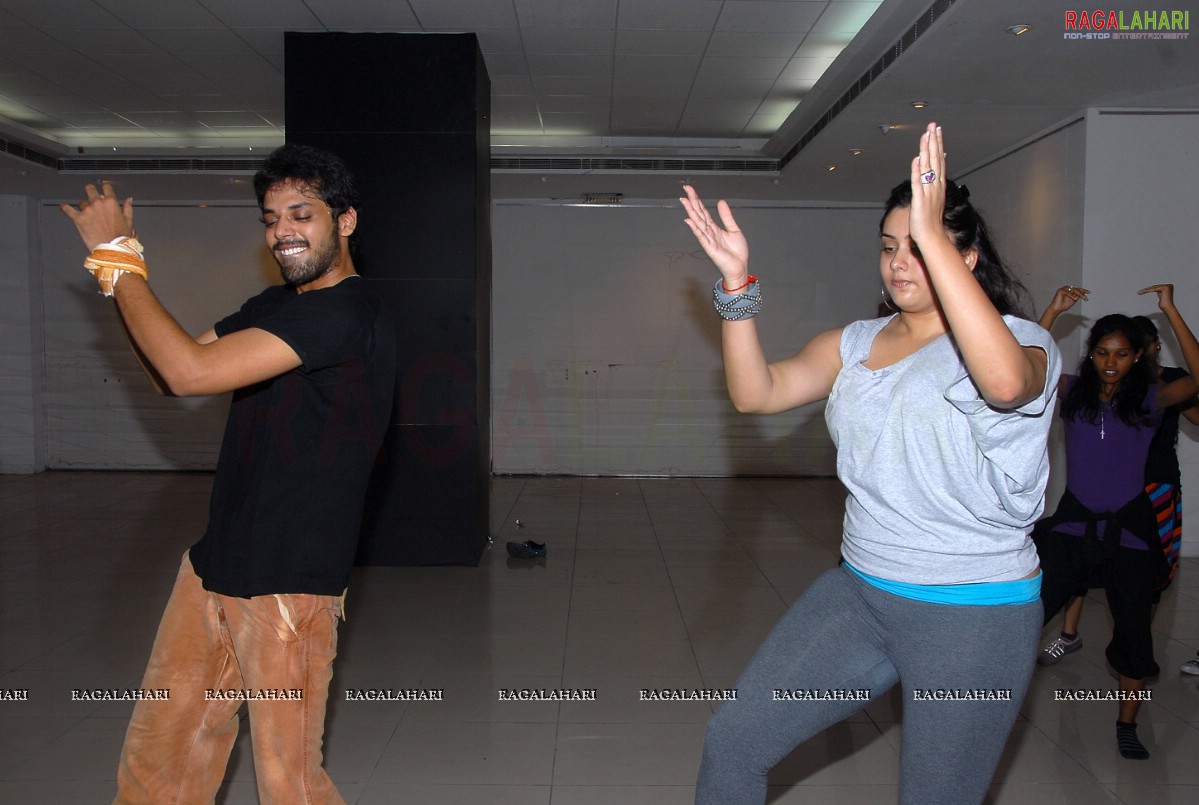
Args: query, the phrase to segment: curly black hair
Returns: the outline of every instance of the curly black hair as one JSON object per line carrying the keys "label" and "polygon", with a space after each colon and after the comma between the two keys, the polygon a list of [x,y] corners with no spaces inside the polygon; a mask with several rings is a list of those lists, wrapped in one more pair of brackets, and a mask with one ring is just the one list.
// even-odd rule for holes
{"label": "curly black hair", "polygon": [[[947,180],[945,208],[943,216],[944,225],[952,235],[955,247],[962,252],[974,247],[979,252],[973,274],[1000,315],[1013,315],[1023,318],[1029,318],[1031,296],[1023,284],[1004,265],[990,237],[989,230],[981,216],[970,202],[968,188]],[[880,234],[887,216],[896,208],[910,208],[912,200],[911,181],[906,179],[891,190],[879,226]]]}
{"label": "curly black hair", "polygon": [[[1062,416],[1069,420],[1096,422],[1099,417],[1101,380],[1091,357],[1099,342],[1113,334],[1123,335],[1134,350],[1144,353],[1147,335],[1142,325],[1127,316],[1120,314],[1109,314],[1096,321],[1088,338],[1086,351],[1079,364],[1077,377],[1062,401]],[[1139,428],[1151,425],[1150,412],[1144,404],[1149,388],[1155,381],[1152,363],[1146,360],[1136,362],[1120,383],[1111,399],[1113,413],[1128,425]]]}

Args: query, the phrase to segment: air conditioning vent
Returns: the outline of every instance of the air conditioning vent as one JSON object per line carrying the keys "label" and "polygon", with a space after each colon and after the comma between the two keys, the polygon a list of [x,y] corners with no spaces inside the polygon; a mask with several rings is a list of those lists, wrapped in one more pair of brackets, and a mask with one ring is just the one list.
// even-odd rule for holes
{"label": "air conditioning vent", "polygon": [[780,170],[799,154],[825,127],[907,50],[953,5],[956,0],[936,0],[916,21],[841,97],[837,99],[821,117],[779,161]]}

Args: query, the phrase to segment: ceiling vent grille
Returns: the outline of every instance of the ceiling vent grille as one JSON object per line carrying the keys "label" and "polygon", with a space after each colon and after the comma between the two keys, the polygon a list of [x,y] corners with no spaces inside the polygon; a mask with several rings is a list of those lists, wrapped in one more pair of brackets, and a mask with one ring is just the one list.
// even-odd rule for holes
{"label": "ceiling vent grille", "polygon": [[58,160],[58,170],[62,172],[154,173],[251,173],[257,171],[264,162],[264,158],[243,159],[239,158],[185,159],[161,159],[149,158],[127,159],[104,158],[88,159],[69,158]]}
{"label": "ceiling vent grille", "polygon": [[831,123],[833,119],[851,103],[890,66],[905,52],[954,4],[957,0],[936,0],[896,42],[839,98],[830,107],[821,117],[779,161],[779,169],[786,165],[824,129]]}
{"label": "ceiling vent grille", "polygon": [[780,168],[780,161],[772,159],[703,159],[639,157],[603,157],[555,158],[531,157],[491,157],[490,166],[492,171],[517,171],[540,172],[558,171],[575,172],[605,171],[632,172],[659,172],[680,173],[689,172],[762,173],[777,172]]}
{"label": "ceiling vent grille", "polygon": [[20,159],[46,167],[56,168],[58,159],[7,139],[0,138],[0,151]]}
{"label": "ceiling vent grille", "polygon": [[623,194],[618,192],[612,192],[608,193],[585,193],[582,197],[582,203],[593,205],[617,205],[622,203],[623,199]]}
{"label": "ceiling vent grille", "polygon": [[[579,172],[608,171],[625,173],[636,172],[686,173],[772,173],[781,170],[780,160],[771,159],[677,158],[643,157],[493,157],[489,160],[491,171],[534,172]],[[64,173],[141,173],[145,174],[232,173],[248,174],[257,171],[264,162],[264,157],[250,158],[233,157],[181,158],[56,157],[0,137],[0,152]]]}

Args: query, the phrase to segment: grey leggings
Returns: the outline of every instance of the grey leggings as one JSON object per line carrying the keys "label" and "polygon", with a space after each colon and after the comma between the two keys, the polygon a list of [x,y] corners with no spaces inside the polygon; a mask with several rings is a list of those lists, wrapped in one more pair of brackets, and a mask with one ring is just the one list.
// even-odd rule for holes
{"label": "grey leggings", "polygon": [[[866,706],[865,701],[831,699],[866,689],[871,699],[880,697],[898,681],[903,685],[904,704],[901,758],[900,802],[906,805],[966,805],[982,801],[1028,686],[1035,661],[1042,623],[1041,603],[1003,606],[953,606],[913,601],[878,590],[839,566],[818,578],[776,625],[736,684],[737,700],[725,703],[708,723],[696,795],[696,805],[758,805],[766,800],[767,772],[801,743]],[[961,700],[978,692],[985,697],[1001,697],[1010,692],[1009,700]]]}

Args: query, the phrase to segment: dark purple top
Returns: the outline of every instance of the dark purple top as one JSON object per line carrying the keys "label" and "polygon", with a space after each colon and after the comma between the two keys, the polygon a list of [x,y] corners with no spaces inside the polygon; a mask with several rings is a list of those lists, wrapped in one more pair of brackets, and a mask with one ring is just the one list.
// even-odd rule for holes
{"label": "dark purple top", "polygon": [[[1139,428],[1127,424],[1114,413],[1109,403],[1102,404],[1099,422],[1063,419],[1067,462],[1067,488],[1086,508],[1098,513],[1117,511],[1145,490],[1145,469],[1150,445],[1161,421],[1162,414],[1156,403],[1157,386],[1149,387],[1145,403],[1152,417],[1149,424]],[[1149,546],[1125,529],[1119,543],[1123,547],[1145,550]],[[1067,523],[1055,529],[1063,533],[1082,535],[1085,531],[1083,524]],[[1067,384],[1072,385],[1076,378],[1069,375]]]}

